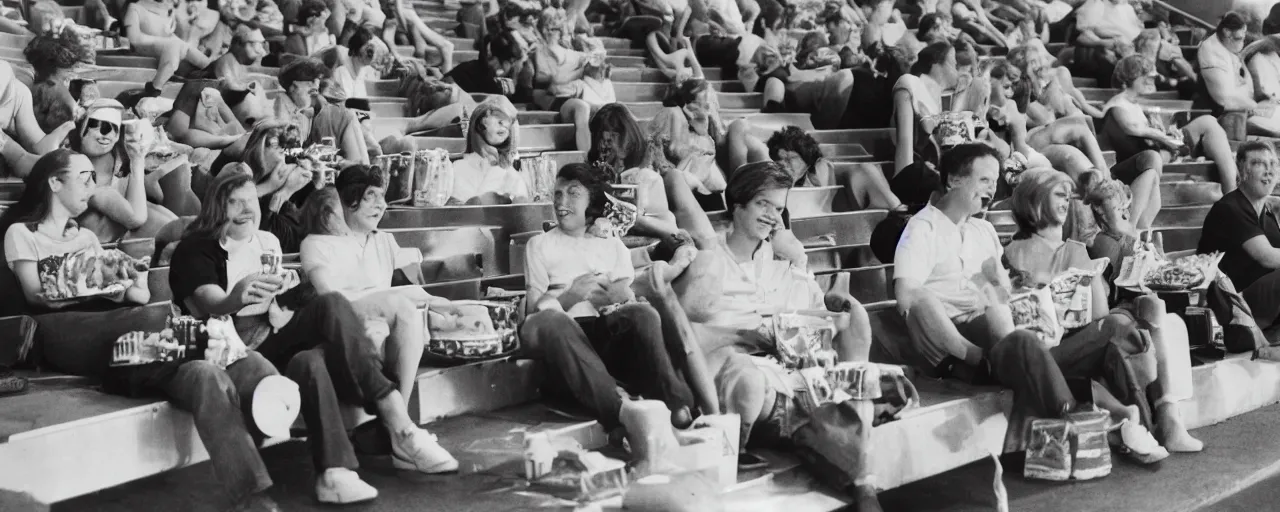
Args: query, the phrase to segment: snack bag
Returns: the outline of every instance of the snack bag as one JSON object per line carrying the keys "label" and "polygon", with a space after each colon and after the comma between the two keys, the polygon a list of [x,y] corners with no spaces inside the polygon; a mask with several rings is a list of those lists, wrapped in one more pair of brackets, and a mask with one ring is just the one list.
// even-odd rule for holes
{"label": "snack bag", "polygon": [[833,318],[799,313],[783,313],[774,316],[770,325],[775,342],[778,359],[786,368],[799,369],[814,367],[828,367],[834,365],[836,353],[832,347],[832,342],[836,333],[836,329]]}
{"label": "snack bag", "polygon": [[555,162],[545,156],[540,156],[521,159],[521,173],[527,183],[531,196],[531,202],[551,202],[553,193],[556,173]]}
{"label": "snack bag", "polygon": [[413,179],[413,206],[420,207],[440,207],[446,205],[452,192],[453,184],[453,169],[447,150],[437,148],[432,150],[418,150],[415,156]]}
{"label": "snack bag", "polygon": [[388,204],[411,202],[413,198],[413,191],[415,164],[414,154],[410,152],[403,152],[398,154],[377,156],[377,164],[381,169],[384,177],[384,181],[387,185],[386,200]]}
{"label": "snack bag", "polygon": [[589,233],[602,238],[621,237],[627,233],[634,224],[639,214],[638,208],[633,204],[615,197],[611,194],[606,194],[608,201],[605,207],[604,215],[596,219],[594,223],[589,229]]}
{"label": "snack bag", "polygon": [[958,145],[977,141],[976,131],[980,127],[985,126],[985,122],[974,113],[970,111],[962,111],[958,112],[949,112],[925,117],[936,125],[932,133],[932,138],[939,148],[945,149]]}
{"label": "snack bag", "polygon": [[1049,287],[1041,287],[1014,295],[1009,302],[1015,327],[1019,329],[1026,329],[1035,333],[1048,349],[1054,347],[1060,343],[1063,333],[1063,329],[1055,310],[1053,297]]}
{"label": "snack bag", "polygon": [[1091,323],[1094,316],[1093,311],[1092,282],[1109,264],[1109,259],[1103,258],[1093,261],[1093,268],[1084,270],[1080,269],[1069,269],[1052,280],[1049,285],[1053,298],[1054,305],[1061,327],[1066,330],[1082,327]]}
{"label": "snack bag", "polygon": [[203,355],[205,360],[223,369],[248,355],[248,349],[238,334],[230,317],[223,316],[208,319],[205,323],[205,329],[208,339]]}

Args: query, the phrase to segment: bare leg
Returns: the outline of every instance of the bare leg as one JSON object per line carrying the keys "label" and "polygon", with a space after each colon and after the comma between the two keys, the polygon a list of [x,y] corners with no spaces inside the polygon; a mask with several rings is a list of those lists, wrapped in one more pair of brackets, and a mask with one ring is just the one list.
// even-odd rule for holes
{"label": "bare leg", "polygon": [[834,183],[845,187],[855,201],[857,209],[895,209],[901,206],[901,201],[890,189],[886,178],[879,165],[872,163],[855,163],[851,165],[842,165],[835,167],[834,176]]}
{"label": "bare leg", "polygon": [[590,106],[583,100],[574,98],[567,100],[560,110],[560,121],[571,123],[575,126],[577,150],[581,151],[585,151],[589,150],[591,142],[591,137],[589,129],[589,122],[591,110]]}
{"label": "bare leg", "polygon": [[391,334],[387,339],[385,359],[395,365],[400,393],[408,404],[416,383],[417,374],[425,348],[425,330],[422,313],[411,303],[402,297],[397,296],[397,300],[393,303],[395,311]]}
{"label": "bare leg", "polygon": [[1211,116],[1200,116],[1184,127],[1192,139],[1189,143],[1199,142],[1202,146],[1206,157],[1215,163],[1219,172],[1218,181],[1221,185],[1223,193],[1228,193],[1235,190],[1238,171],[1227,135],[1216,119]]}
{"label": "bare leg", "polygon": [[158,63],[156,74],[151,83],[157,90],[162,89],[177,70],[182,61],[188,52],[180,41],[175,38],[172,43],[161,46],[159,54],[157,55]]}
{"label": "bare leg", "polygon": [[1248,117],[1247,128],[1248,135],[1258,135],[1268,137],[1280,137],[1280,120],[1255,116]]}
{"label": "bare leg", "polygon": [[912,342],[933,364],[937,364],[944,357],[949,355],[962,360],[971,365],[977,365],[983,357],[982,349],[963,337],[947,315],[941,302],[929,292],[922,292],[922,296],[914,303],[906,315],[908,330]]}
{"label": "bare leg", "polygon": [[783,112],[786,110],[785,105],[785,86],[782,81],[773,77],[766,79],[763,95],[763,107],[762,112],[766,113],[775,112]]}
{"label": "bare leg", "polygon": [[1080,116],[1073,116],[1055,121],[1043,129],[1029,133],[1029,141],[1031,146],[1037,148],[1046,147],[1053,144],[1064,144],[1073,146],[1081,150],[1089,159],[1093,166],[1099,169],[1108,169],[1096,137],[1085,122],[1085,118]]}
{"label": "bare leg", "polygon": [[741,166],[750,163],[769,160],[768,148],[762,141],[748,133],[750,128],[748,123],[744,118],[732,122],[729,126],[726,138],[727,142],[729,171],[727,175],[732,176],[733,172]]}

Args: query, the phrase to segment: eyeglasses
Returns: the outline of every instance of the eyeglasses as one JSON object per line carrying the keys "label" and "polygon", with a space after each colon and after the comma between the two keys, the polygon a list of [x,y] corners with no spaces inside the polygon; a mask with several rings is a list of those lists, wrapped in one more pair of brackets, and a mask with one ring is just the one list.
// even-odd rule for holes
{"label": "eyeglasses", "polygon": [[110,122],[92,118],[86,120],[85,129],[86,134],[97,128],[103,136],[107,136],[118,130],[120,128],[115,124]]}

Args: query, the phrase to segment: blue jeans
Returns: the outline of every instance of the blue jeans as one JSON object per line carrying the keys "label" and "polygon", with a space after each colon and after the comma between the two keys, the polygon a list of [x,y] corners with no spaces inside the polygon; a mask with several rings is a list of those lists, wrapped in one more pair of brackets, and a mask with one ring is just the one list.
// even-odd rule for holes
{"label": "blue jeans", "polygon": [[250,494],[269,488],[273,483],[257,450],[258,440],[251,432],[246,411],[251,404],[254,390],[265,377],[277,374],[274,366],[259,354],[251,352],[247,357],[229,366],[225,371],[206,361],[193,361],[182,364],[172,379],[163,386],[164,393],[174,405],[192,414],[198,433],[208,452],[216,475],[230,498],[235,502]]}

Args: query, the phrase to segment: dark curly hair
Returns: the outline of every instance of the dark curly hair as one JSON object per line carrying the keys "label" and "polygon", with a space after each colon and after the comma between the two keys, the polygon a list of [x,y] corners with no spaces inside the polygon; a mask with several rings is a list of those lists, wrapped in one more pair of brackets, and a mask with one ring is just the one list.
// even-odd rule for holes
{"label": "dark curly hair", "polygon": [[379,168],[361,164],[357,164],[342,169],[335,180],[335,187],[342,205],[346,207],[353,207],[359,204],[364,197],[369,188],[385,188],[387,185]]}
{"label": "dark curly hair", "polygon": [[822,156],[819,144],[814,138],[802,129],[796,126],[786,126],[781,130],[774,132],[767,141],[769,155],[772,160],[778,161],[781,150],[785,150],[797,153],[808,167],[812,168]]}
{"label": "dark curly hair", "polygon": [[311,20],[329,9],[327,4],[319,0],[306,0],[301,3],[294,22],[299,25],[305,26],[309,24]]}
{"label": "dark curly hair", "polygon": [[23,55],[33,68],[35,81],[43,81],[56,72],[60,70],[73,68],[77,63],[92,60],[85,48],[72,38],[46,35],[40,35],[31,40],[24,49]]}
{"label": "dark curly hair", "polygon": [[585,214],[588,225],[604,215],[604,211],[608,201],[606,194],[609,188],[608,183],[604,181],[603,177],[587,164],[583,163],[573,163],[563,166],[556,175],[557,181],[576,181],[583,185],[589,192],[589,200]]}

